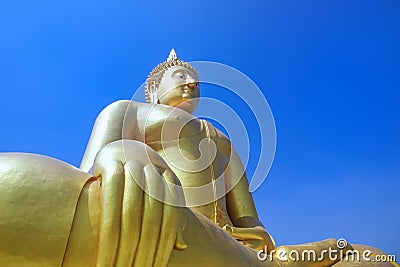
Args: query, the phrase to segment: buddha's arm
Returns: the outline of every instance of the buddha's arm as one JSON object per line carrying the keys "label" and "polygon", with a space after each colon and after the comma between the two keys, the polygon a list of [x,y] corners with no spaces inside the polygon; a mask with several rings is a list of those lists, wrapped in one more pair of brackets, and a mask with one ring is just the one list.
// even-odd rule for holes
{"label": "buddha's arm", "polygon": [[246,228],[247,227],[263,227],[263,224],[259,220],[258,216],[252,196],[248,189],[249,187],[246,173],[241,160],[230,141],[223,133],[216,128],[214,128],[216,137],[215,141],[217,142],[218,149],[229,161],[224,172],[225,182],[227,190],[232,189],[226,194],[227,209],[230,218],[234,226]]}
{"label": "buddha's arm", "polygon": [[[132,104],[132,101],[124,100],[120,100],[111,104],[101,111],[96,120],[84,155],[80,167],[84,172],[89,172],[93,165],[96,156],[99,151],[109,143],[123,139],[121,138],[135,140],[135,135],[136,131],[133,128],[137,127],[135,118],[137,106]],[[129,120],[125,117],[127,113],[129,107]],[[130,129],[130,131],[124,131],[123,135],[123,129]],[[127,123],[132,125],[123,125]]]}
{"label": "buddha's arm", "polygon": [[229,163],[225,172],[225,177],[227,185],[231,187],[231,183],[239,181],[227,195],[227,206],[230,218],[235,226],[240,227],[250,227],[263,226],[259,220],[252,196],[248,189],[248,183],[246,174],[244,170],[243,165],[239,157],[235,151],[233,151],[231,159]]}
{"label": "buddha's arm", "polygon": [[260,250],[267,246],[269,250],[274,249],[275,245],[273,239],[267,232],[259,219],[252,196],[248,189],[249,187],[246,174],[242,163],[238,155],[235,151],[232,151],[232,156],[230,162],[226,168],[225,175],[227,186],[232,186],[235,182],[239,181],[227,195],[226,197],[229,216],[235,227],[226,226],[225,229],[235,238],[241,241],[245,244],[257,250]]}

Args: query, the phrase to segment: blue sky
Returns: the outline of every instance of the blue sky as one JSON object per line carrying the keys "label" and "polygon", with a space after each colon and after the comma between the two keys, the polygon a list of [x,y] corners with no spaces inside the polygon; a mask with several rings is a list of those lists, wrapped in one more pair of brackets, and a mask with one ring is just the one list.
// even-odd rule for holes
{"label": "blue sky", "polygon": [[400,2],[395,0],[369,1],[328,0],[324,1],[199,1],[195,3],[187,1],[147,1],[145,5],[132,1],[3,1],[0,5],[0,112],[1,116],[0,151],[22,151],[48,155],[78,166],[81,159],[94,121],[101,108],[118,99],[130,99],[134,92],[145,79],[152,68],[166,57],[173,46],[183,59],[216,61],[235,67],[247,75],[262,89],[274,114],[277,132],[277,147],[275,160],[268,178],[254,196],[261,219],[279,244],[294,244],[314,241],[332,237],[336,238],[345,237],[349,242],[373,245],[400,257],[400,211],[398,194],[400,187],[400,104]]}

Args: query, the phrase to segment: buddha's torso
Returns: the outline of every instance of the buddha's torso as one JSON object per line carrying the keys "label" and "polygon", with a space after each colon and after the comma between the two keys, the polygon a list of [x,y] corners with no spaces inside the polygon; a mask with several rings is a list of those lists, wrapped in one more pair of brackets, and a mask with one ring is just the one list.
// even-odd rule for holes
{"label": "buddha's torso", "polygon": [[[230,143],[228,139],[222,136],[217,134],[213,126],[205,121],[200,120],[191,114],[180,109],[162,105],[143,105],[144,110],[153,107],[151,112],[138,111],[138,124],[144,142],[159,153],[177,176],[182,184],[187,205],[222,226],[226,224],[231,224],[226,207],[226,201],[224,196],[225,184],[223,173],[230,156]],[[139,115],[140,114],[151,114],[149,115]],[[215,206],[216,197],[218,200]]]}

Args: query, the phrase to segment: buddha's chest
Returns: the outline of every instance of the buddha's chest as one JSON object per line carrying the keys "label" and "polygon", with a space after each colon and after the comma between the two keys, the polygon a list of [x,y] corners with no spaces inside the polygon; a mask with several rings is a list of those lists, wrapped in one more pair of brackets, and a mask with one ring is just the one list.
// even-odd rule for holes
{"label": "buddha's chest", "polygon": [[201,121],[191,114],[183,110],[176,108],[160,105],[155,105],[152,109],[138,117],[138,122],[144,142],[147,143],[166,141],[176,140],[193,136],[197,136],[201,132],[202,126]]}
{"label": "buddha's chest", "polygon": [[158,152],[178,177],[184,186],[201,186],[210,182],[212,177],[216,178],[222,175],[229,159],[230,143],[224,139],[217,136],[212,125],[203,120],[199,120],[191,114],[179,109],[168,107],[161,105],[155,105],[150,113],[145,117],[138,118],[139,123],[145,143]]}

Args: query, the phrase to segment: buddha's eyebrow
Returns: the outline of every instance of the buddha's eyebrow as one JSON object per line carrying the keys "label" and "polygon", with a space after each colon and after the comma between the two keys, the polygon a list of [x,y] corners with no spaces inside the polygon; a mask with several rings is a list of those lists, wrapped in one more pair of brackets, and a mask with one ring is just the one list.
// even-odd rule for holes
{"label": "buddha's eyebrow", "polygon": [[171,75],[175,75],[176,73],[180,73],[187,74],[193,77],[197,76],[192,72],[190,70],[182,69],[178,69],[174,71]]}
{"label": "buddha's eyebrow", "polygon": [[178,69],[176,70],[171,74],[174,75],[177,73],[181,73],[185,72],[181,69]]}

